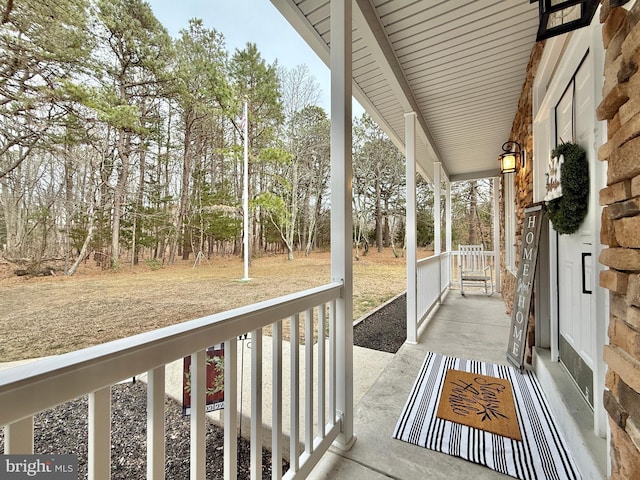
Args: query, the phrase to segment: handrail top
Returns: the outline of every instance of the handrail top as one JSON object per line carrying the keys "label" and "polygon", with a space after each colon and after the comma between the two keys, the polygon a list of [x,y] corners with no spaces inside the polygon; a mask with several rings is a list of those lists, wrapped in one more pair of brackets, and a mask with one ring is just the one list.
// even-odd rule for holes
{"label": "handrail top", "polygon": [[441,252],[438,254],[433,253],[435,254],[417,260],[418,265],[419,264],[424,263],[428,263],[434,261],[437,259],[449,256],[452,252],[448,251],[443,251],[445,252]]}

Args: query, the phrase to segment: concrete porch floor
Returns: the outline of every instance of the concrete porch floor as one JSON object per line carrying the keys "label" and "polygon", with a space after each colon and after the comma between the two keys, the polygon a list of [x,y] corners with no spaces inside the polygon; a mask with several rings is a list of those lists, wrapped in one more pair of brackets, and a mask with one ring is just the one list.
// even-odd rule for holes
{"label": "concrete porch floor", "polygon": [[[418,345],[404,344],[356,406],[354,429],[357,440],[350,451],[341,451],[333,447],[314,469],[309,478],[314,479],[405,479],[502,479],[511,478],[480,465],[403,442],[392,438],[394,428],[421,365],[428,351],[494,363],[508,364],[505,359],[510,319],[505,312],[505,306],[499,295],[487,296],[481,293],[469,292],[463,298],[459,291],[453,290],[448,293],[439,309],[420,333]],[[354,376],[367,366],[355,364]]]}

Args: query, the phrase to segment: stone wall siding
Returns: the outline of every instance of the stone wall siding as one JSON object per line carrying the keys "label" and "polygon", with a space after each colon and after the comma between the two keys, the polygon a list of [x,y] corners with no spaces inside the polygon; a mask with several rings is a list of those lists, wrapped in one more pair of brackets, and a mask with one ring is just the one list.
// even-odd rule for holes
{"label": "stone wall siding", "polygon": [[[542,54],[544,46],[544,42],[538,42],[532,50],[527,69],[527,74],[521,93],[509,140],[518,142],[526,152],[526,167],[513,174],[516,206],[516,217],[515,250],[517,254],[521,251],[522,239],[522,230],[525,207],[533,203],[533,121],[532,117],[533,105],[533,84],[535,76]],[[500,204],[501,243],[500,247],[501,263],[501,290],[507,313],[511,315],[514,298],[515,288],[515,276],[505,268],[505,219],[504,198],[502,198]],[[531,347],[535,337],[533,329],[535,324],[531,317],[529,324],[529,330],[527,338],[528,346],[525,361],[531,364]],[[504,185],[505,177],[502,177],[501,192],[504,192]],[[519,262],[518,255],[515,262]]]}
{"label": "stone wall siding", "polygon": [[607,162],[607,186],[599,192],[600,205],[604,207],[602,215],[601,243],[609,248],[602,251],[599,261],[609,269],[601,272],[600,286],[610,291],[609,345],[605,346],[604,359],[608,366],[604,404],[608,413],[611,432],[611,479],[637,479],[640,471],[640,70],[640,1],[628,11],[621,7],[611,8],[608,0],[603,0],[600,18],[603,27],[603,42],[605,49],[605,78],[601,102],[597,109],[597,118],[608,122],[608,140],[599,150],[599,160]]}

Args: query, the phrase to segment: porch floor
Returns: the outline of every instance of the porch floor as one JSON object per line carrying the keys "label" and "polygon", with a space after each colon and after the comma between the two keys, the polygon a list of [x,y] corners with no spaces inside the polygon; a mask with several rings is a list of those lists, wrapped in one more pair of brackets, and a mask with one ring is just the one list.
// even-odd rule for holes
{"label": "porch floor", "polygon": [[[501,479],[511,478],[482,466],[454,457],[406,443],[392,438],[394,428],[421,365],[428,351],[489,362],[507,364],[505,359],[510,319],[506,314],[504,304],[499,295],[487,296],[482,293],[466,292],[464,297],[455,289],[448,293],[439,309],[420,334],[418,343],[414,345],[405,343],[355,407],[354,429],[357,440],[349,451],[341,451],[332,446],[330,453],[326,454],[310,475],[310,479],[380,479],[387,478],[411,480],[416,479]],[[354,364],[354,377],[358,376],[358,371],[367,369],[367,364]]]}

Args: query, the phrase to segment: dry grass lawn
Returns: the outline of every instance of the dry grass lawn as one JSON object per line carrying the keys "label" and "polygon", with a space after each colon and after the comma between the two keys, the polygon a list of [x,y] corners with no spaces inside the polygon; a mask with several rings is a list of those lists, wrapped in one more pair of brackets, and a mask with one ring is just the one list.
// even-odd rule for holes
{"label": "dry grass lawn", "polygon": [[[193,268],[193,261],[154,270],[142,265],[135,268],[123,267],[120,272],[103,272],[88,262],[72,277],[59,276],[35,278],[16,277],[11,274],[11,267],[4,265],[0,277],[0,362],[17,360],[63,353],[102,343],[324,284],[330,280],[330,254],[326,251],[288,261],[285,256],[273,256],[254,259],[250,268],[250,282],[242,282],[243,262],[237,257],[212,259]],[[406,289],[405,258],[394,258],[390,248],[381,253],[370,250],[369,255],[354,263],[354,320]],[[431,253],[421,252],[422,257]]]}

